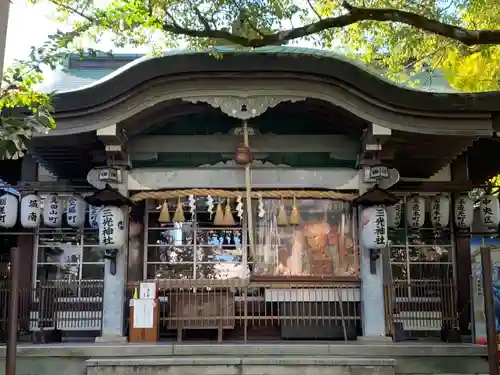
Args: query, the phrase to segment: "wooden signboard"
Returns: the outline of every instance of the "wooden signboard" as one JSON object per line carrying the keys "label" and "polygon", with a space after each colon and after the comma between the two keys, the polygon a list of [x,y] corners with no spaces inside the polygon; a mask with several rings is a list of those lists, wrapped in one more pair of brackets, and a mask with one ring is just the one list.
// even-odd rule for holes
{"label": "wooden signboard", "polygon": [[130,306],[130,318],[129,341],[132,342],[157,342],[159,337],[158,327],[159,323],[159,304],[157,299],[156,284],[154,283],[141,283],[139,297],[134,292],[134,297],[131,301]]}

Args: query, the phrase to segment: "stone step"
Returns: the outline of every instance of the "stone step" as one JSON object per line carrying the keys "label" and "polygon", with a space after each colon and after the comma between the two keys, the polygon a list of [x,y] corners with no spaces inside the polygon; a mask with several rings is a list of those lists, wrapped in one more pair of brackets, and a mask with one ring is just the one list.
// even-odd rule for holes
{"label": "stone step", "polygon": [[160,375],[306,375],[395,375],[396,360],[389,358],[365,358],[318,356],[259,356],[237,357],[226,356],[222,357],[208,356],[175,356],[173,357],[138,357],[116,358],[92,358],[86,361],[87,369],[87,375],[147,375],[151,374]]}

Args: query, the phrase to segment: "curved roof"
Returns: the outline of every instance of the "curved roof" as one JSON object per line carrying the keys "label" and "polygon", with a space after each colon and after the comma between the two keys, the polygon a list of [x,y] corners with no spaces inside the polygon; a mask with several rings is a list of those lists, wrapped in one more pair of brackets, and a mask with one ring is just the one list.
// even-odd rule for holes
{"label": "curved roof", "polygon": [[[154,57],[143,54],[117,53],[111,56],[103,53],[96,56],[86,57],[82,60],[79,54],[71,55],[66,66],[61,69],[55,71],[55,77],[53,81],[47,84],[41,84],[40,91],[49,92],[65,93],[80,90],[104,82],[135,64]],[[307,55],[340,59],[353,64],[392,84],[416,90],[432,92],[458,92],[451,88],[442,71],[435,70],[431,76],[424,72],[413,74],[408,77],[409,82],[398,83],[386,79],[384,70],[379,70],[350,58],[338,51],[282,46],[269,46],[246,52],[259,53],[283,53]],[[186,55],[198,53],[206,54],[207,52],[199,52],[187,50],[170,50],[163,53],[163,57],[182,54]],[[229,47],[216,47],[222,53],[235,52]],[[82,63],[75,67],[70,63],[74,59]],[[114,63],[115,68],[110,67],[106,62]],[[94,60],[92,64],[84,64],[90,60]]]}
{"label": "curved roof", "polygon": [[380,73],[359,62],[348,59],[344,56],[330,51],[284,46],[274,46],[250,50],[239,50],[221,47],[217,51],[223,53],[223,58],[216,58],[205,51],[198,52],[182,50],[172,51],[158,57],[142,57],[86,86],[76,89],[59,92],[54,101],[57,112],[76,111],[98,106],[103,103],[124,95],[132,89],[145,82],[164,77],[194,76],[198,74],[227,73],[231,72],[248,73],[264,72],[278,74],[291,73],[325,78],[346,84],[371,97],[381,99],[388,104],[402,108],[429,111],[491,111],[497,108],[499,94],[491,93],[451,93],[442,81],[439,89],[434,86],[415,88],[389,81]]}

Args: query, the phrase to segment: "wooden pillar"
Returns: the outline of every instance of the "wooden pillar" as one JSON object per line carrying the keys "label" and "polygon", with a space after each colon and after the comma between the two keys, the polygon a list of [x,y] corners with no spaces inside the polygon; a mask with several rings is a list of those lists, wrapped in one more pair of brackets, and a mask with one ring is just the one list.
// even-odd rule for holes
{"label": "wooden pillar", "polygon": [[127,283],[142,281],[144,277],[143,273],[144,249],[144,222],[145,200],[139,204],[133,206],[132,211],[130,215],[129,234],[128,259],[127,260]]}
{"label": "wooden pillar", "polygon": [[[471,285],[470,281],[471,275],[471,253],[470,246],[471,234],[469,230],[459,229],[455,227],[455,252],[456,282],[458,291],[457,298],[457,311],[460,312],[459,321],[459,326],[461,334],[467,334],[471,331],[469,327],[471,320],[471,309],[470,305],[471,299]],[[466,155],[462,155],[451,164],[451,173],[452,181],[457,182],[464,182],[469,181],[467,159]]]}
{"label": "wooden pillar", "polygon": [[[31,300],[31,291],[34,284],[33,281],[33,263],[36,258],[35,252],[35,234],[33,230],[29,229],[22,229],[23,234],[19,236],[17,246],[21,254],[22,261],[20,265],[20,270],[21,276],[19,286],[20,293],[19,314],[19,324],[22,329],[29,330],[29,326],[30,314],[29,307]],[[29,155],[25,155],[22,162],[21,169],[21,179],[20,183],[27,182],[33,182],[37,180],[37,162]]]}

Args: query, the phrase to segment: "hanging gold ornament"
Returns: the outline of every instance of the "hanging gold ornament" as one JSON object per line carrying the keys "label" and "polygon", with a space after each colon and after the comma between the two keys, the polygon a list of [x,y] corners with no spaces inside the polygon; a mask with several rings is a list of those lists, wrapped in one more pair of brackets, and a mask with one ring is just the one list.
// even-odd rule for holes
{"label": "hanging gold ornament", "polygon": [[217,205],[215,214],[214,218],[213,223],[215,226],[220,226],[224,225],[224,215],[221,202],[220,203],[220,199]]}
{"label": "hanging gold ornament", "polygon": [[185,221],[185,218],[183,209],[180,197],[179,196],[176,209],[172,221],[180,223]]}
{"label": "hanging gold ornament", "polygon": [[284,202],[282,197],[279,207],[277,221],[278,226],[289,226],[287,214],[286,212]]}
{"label": "hanging gold ornament", "polygon": [[159,223],[167,223],[171,222],[171,218],[168,207],[168,202],[165,200],[161,207],[161,208],[158,220]]}
{"label": "hanging gold ornament", "polygon": [[301,219],[299,210],[298,209],[296,199],[297,198],[293,197],[293,201],[292,208],[289,220],[289,223],[292,225],[296,225],[300,224]]}
{"label": "hanging gold ornament", "polygon": [[224,215],[223,221],[224,219],[223,225],[226,226],[235,226],[236,224],[235,219],[234,219],[230,203],[230,202],[229,198],[226,203]]}

